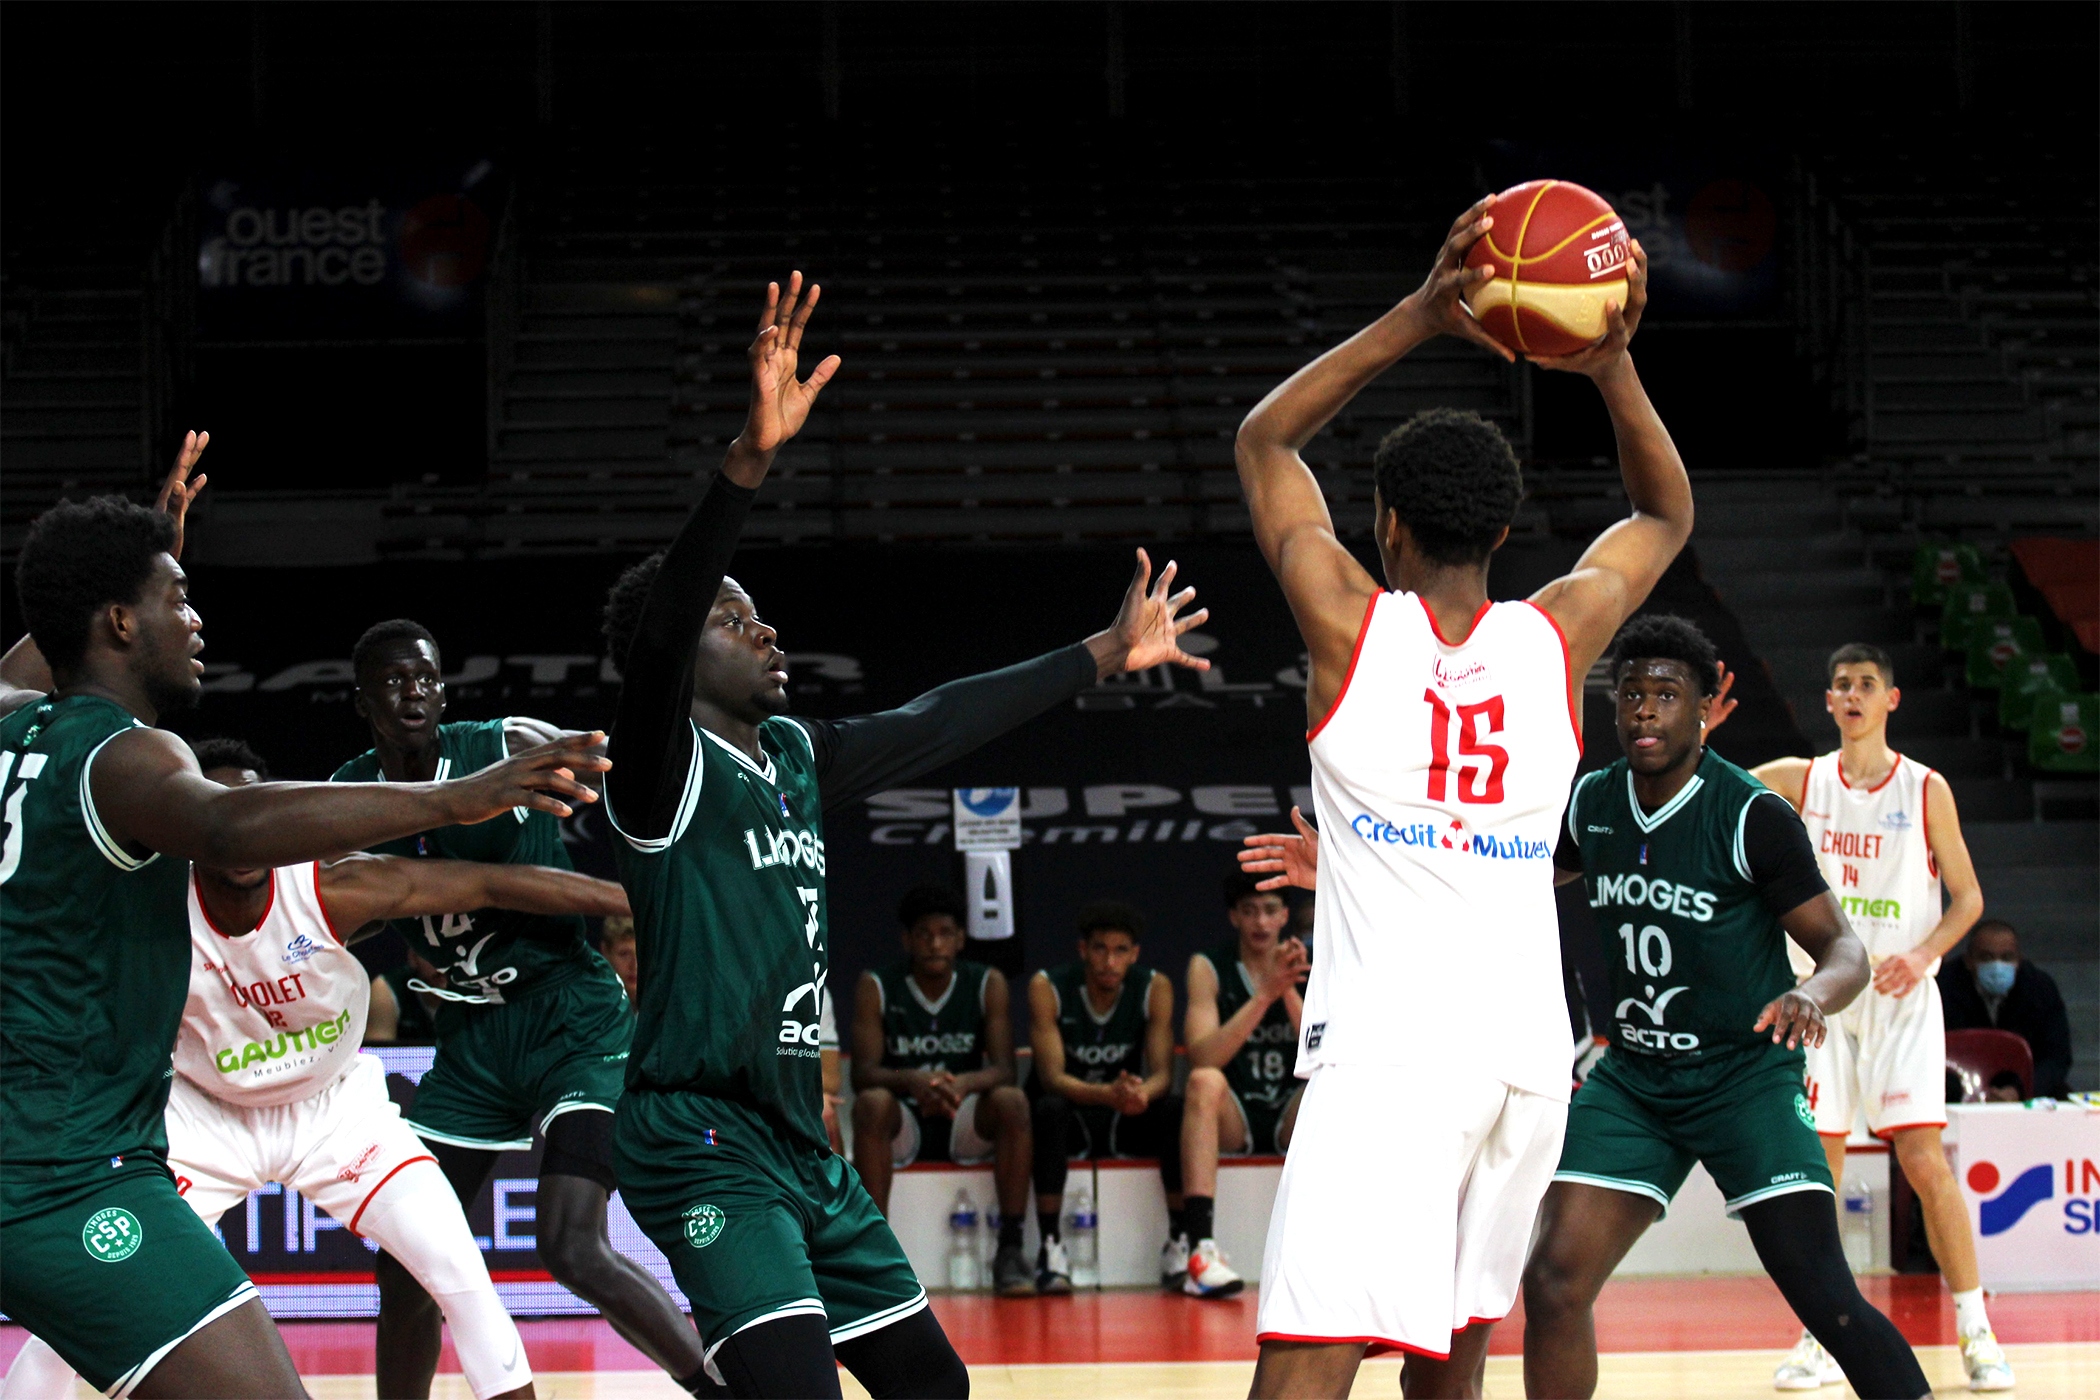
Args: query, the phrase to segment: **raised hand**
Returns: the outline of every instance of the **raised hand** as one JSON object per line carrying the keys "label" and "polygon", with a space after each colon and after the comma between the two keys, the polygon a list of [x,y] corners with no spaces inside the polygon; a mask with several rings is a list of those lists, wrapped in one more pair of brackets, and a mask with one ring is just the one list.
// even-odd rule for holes
{"label": "raised hand", "polygon": [[1208,609],[1200,609],[1184,618],[1178,615],[1197,593],[1193,586],[1173,595],[1169,591],[1179,565],[1172,560],[1161,572],[1156,583],[1151,582],[1151,562],[1145,549],[1136,550],[1137,567],[1114,622],[1105,630],[1086,640],[1095,658],[1099,677],[1137,671],[1161,664],[1172,664],[1198,671],[1210,670],[1210,662],[1183,651],[1179,637],[1208,620]]}
{"label": "raised hand", "polygon": [[1720,677],[1703,730],[1702,743],[1711,739],[1712,735],[1727,719],[1739,705],[1739,701],[1729,697],[1736,675],[1721,662],[1718,668]]}
{"label": "raised hand", "polygon": [[1643,315],[1647,299],[1648,259],[1638,239],[1630,242],[1627,301],[1623,309],[1607,308],[1607,331],[1588,347],[1569,355],[1553,357],[1529,356],[1532,362],[1544,368],[1584,374],[1594,379],[1621,366],[1629,343]]}
{"label": "raised hand", "polygon": [[1753,1027],[1754,1033],[1770,1028],[1772,1042],[1791,1050],[1803,1045],[1820,1047],[1828,1033],[1823,1008],[1812,998],[1796,989],[1787,992],[1764,1007]]}
{"label": "raised hand", "polygon": [[563,735],[560,739],[525,750],[462,778],[444,784],[454,824],[470,824],[490,820],[519,806],[565,818],[572,813],[571,802],[595,803],[599,796],[576,777],[580,773],[604,773],[612,764],[601,752],[605,737],[601,730]]}
{"label": "raised hand", "polygon": [[1463,300],[1465,292],[1492,279],[1496,268],[1491,264],[1468,269],[1464,262],[1473,245],[1495,224],[1490,210],[1496,199],[1491,194],[1470,207],[1454,221],[1424,283],[1408,298],[1429,333],[1454,335],[1482,346],[1507,361],[1514,361],[1515,352],[1492,337],[1480,324]]}
{"label": "raised hand", "polygon": [[186,512],[208,481],[208,476],[199,474],[191,481],[191,473],[209,443],[209,433],[192,430],[187,433],[182,447],[158,494],[155,507],[172,517],[176,534],[170,554],[179,561],[183,550]]}
{"label": "raised hand", "polygon": [[1237,858],[1244,872],[1269,876],[1257,884],[1257,889],[1267,891],[1293,886],[1309,890],[1316,890],[1318,865],[1318,831],[1304,817],[1300,809],[1294,805],[1289,816],[1298,834],[1260,833],[1246,837]]}
{"label": "raised hand", "polygon": [[800,271],[791,273],[784,295],[779,283],[768,283],[766,303],[749,353],[752,375],[749,407],[738,445],[750,452],[769,457],[803,428],[819,392],[840,367],[840,358],[832,354],[819,363],[806,380],[796,380],[802,335],[821,294],[820,285],[810,284],[805,295]]}

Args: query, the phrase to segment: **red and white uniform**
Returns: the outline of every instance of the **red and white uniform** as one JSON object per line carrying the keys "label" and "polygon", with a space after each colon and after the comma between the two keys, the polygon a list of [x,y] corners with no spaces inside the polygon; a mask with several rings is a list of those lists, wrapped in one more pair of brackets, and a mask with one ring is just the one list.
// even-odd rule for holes
{"label": "red and white uniform", "polygon": [[1569,1095],[1570,1040],[1562,984],[1551,858],[1580,750],[1566,646],[1554,621],[1529,602],[1486,605],[1461,644],[1446,643],[1418,596],[1392,591],[1371,600],[1341,695],[1309,739],[1315,804],[1322,835],[1313,963],[1303,1009],[1298,1073],[1309,1081],[1276,1200],[1264,1264],[1258,1329],[1262,1341],[1356,1341],[1443,1356],[1455,1329],[1504,1316],[1514,1301],[1537,1207],[1558,1161]]}
{"label": "red and white uniform", "polygon": [[[1889,774],[1874,788],[1856,786],[1847,779],[1836,752],[1813,759],[1805,779],[1801,817],[1817,852],[1819,866],[1875,965],[1926,940],[1944,913],[1941,879],[1928,842],[1926,786],[1933,769],[1901,755]],[[1883,1138],[1904,1127],[1944,1125],[1945,1031],[1935,960],[1920,982],[1900,998],[1868,988],[1832,1021],[1824,1045],[1807,1049],[1807,1083],[1819,1134],[1846,1136],[1863,1111],[1868,1130]],[[1813,961],[1789,940],[1789,957],[1798,976],[1813,971]]]}
{"label": "red and white uniform", "polygon": [[[170,1168],[186,1201],[210,1224],[268,1182],[282,1183],[400,1261],[441,1306],[468,1384],[480,1400],[521,1387],[532,1379],[518,1333],[495,1291],[463,1210],[437,1163],[391,1102],[379,1060],[359,1054],[371,987],[361,966],[338,937],[319,893],[317,863],[274,869],[267,912],[255,930],[233,935],[214,926],[192,875],[187,902],[193,955],[190,991],[174,1055],[176,1072],[165,1117]],[[32,1337],[9,1375],[8,1400],[72,1396],[72,1372],[39,1340]]]}

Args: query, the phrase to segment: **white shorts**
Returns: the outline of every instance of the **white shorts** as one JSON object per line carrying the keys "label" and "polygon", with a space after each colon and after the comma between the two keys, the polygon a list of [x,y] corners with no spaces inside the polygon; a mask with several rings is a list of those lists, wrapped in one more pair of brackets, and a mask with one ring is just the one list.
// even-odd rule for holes
{"label": "white shorts", "polygon": [[1373,1352],[1398,1349],[1443,1358],[1455,1330],[1505,1317],[1516,1299],[1540,1201],[1559,1161],[1568,1105],[1489,1079],[1454,1075],[1426,1084],[1418,1071],[1369,1064],[1319,1067],[1308,1081],[1277,1194],[1265,1252],[1258,1317],[1258,1341],[1364,1342]]}
{"label": "white shorts", "polygon": [[[976,1121],[981,1095],[972,1093],[962,1100],[952,1121],[948,1137],[948,1161],[957,1165],[974,1165],[991,1159],[995,1153],[995,1144],[978,1134]],[[924,1132],[914,1105],[907,1099],[899,1097],[900,1123],[891,1145],[892,1166],[900,1169],[915,1163],[922,1149]]]}
{"label": "white shorts", "polygon": [[356,1233],[363,1206],[388,1179],[412,1161],[435,1161],[426,1146],[406,1124],[386,1092],[384,1067],[375,1057],[360,1054],[352,1068],[333,1084],[308,1099],[275,1107],[241,1108],[213,1098],[177,1075],[167,1108],[168,1158],[179,1191],[205,1221],[211,1222],[265,1184],[280,1181]]}
{"label": "white shorts", "polygon": [[1831,1021],[1824,1045],[1806,1049],[1806,1087],[1819,1135],[1844,1136],[1850,1133],[1862,1108],[1869,1131],[1884,1139],[1903,1127],[1945,1126],[1945,1033],[1941,999],[1935,978],[1927,976],[1900,999],[1869,988]]}

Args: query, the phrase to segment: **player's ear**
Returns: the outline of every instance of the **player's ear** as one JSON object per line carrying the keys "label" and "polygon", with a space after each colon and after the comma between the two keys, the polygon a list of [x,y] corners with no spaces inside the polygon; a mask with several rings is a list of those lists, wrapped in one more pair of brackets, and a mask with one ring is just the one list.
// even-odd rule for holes
{"label": "player's ear", "polygon": [[1888,699],[1888,707],[1892,712],[1899,707],[1900,703],[1901,692],[1899,687],[1889,686],[1886,691]]}

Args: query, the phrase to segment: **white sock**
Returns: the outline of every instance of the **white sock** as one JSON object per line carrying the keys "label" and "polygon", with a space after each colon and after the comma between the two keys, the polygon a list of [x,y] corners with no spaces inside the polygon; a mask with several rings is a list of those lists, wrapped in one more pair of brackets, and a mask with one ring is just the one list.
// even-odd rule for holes
{"label": "white sock", "polygon": [[1957,1331],[1959,1336],[1966,1338],[1991,1330],[1985,1307],[1983,1288],[1979,1286],[1970,1290],[1953,1292],[1952,1297],[1956,1311]]}

